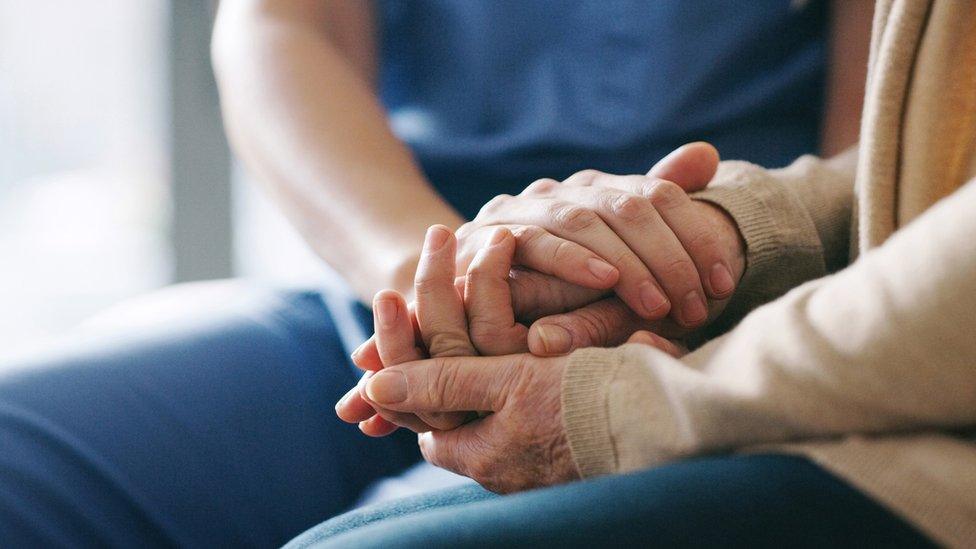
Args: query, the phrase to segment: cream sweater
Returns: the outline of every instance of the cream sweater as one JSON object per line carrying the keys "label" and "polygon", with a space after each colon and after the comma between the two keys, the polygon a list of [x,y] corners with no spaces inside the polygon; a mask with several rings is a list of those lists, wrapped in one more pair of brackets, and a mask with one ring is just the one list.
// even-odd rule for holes
{"label": "cream sweater", "polygon": [[784,170],[767,170],[742,162],[724,162],[713,184],[696,198],[720,205],[736,220],[747,244],[747,268],[739,289],[723,315],[722,327],[735,327],[679,361],[644,345],[582,350],[572,355],[563,386],[564,421],[575,461],[583,477],[629,471],[693,455],[726,451],[800,452],[867,493],[937,541],[952,546],[976,546],[976,181],[971,181],[976,172],[976,0],[878,0],[859,150],[828,161],[806,156]]}

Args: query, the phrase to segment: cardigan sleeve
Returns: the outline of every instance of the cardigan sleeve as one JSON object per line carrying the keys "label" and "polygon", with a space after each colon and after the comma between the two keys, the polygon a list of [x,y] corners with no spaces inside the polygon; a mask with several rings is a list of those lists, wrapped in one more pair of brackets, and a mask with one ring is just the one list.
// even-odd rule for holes
{"label": "cardigan sleeve", "polygon": [[614,349],[585,349],[572,354],[563,383],[563,414],[567,434],[579,471],[585,476],[631,470],[695,454],[728,450],[748,445],[837,436],[850,433],[884,433],[926,428],[947,429],[976,425],[976,258],[972,237],[976,232],[976,184],[975,180],[931,208],[925,214],[847,268],[801,286],[749,314],[735,329],[679,360],[644,345],[627,345]]}
{"label": "cardigan sleeve", "polygon": [[708,202],[725,210],[737,224],[745,242],[746,268],[735,294],[723,313],[707,331],[707,336],[712,337],[728,330],[750,311],[806,281],[840,269],[848,263],[851,232],[854,178],[857,150],[853,148],[827,161],[806,155],[784,169],[767,170],[746,162],[734,161],[723,162],[709,188],[692,196],[696,199]]}

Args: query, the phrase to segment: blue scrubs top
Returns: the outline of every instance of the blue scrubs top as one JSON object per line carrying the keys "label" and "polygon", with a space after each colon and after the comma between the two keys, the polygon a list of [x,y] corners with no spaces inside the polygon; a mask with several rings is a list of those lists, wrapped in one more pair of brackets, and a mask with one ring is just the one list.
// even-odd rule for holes
{"label": "blue scrubs top", "polygon": [[826,6],[819,0],[378,0],[381,35],[380,93],[395,132],[408,144],[440,193],[469,219],[493,195],[518,192],[535,179],[546,177],[561,179],[584,167],[615,173],[643,173],[658,159],[683,142],[706,139],[717,145],[724,158],[738,158],[777,167],[818,148],[827,30]]}

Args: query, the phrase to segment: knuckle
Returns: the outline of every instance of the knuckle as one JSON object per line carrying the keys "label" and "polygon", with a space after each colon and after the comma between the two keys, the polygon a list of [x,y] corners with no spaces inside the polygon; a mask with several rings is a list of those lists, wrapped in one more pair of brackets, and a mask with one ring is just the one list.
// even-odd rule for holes
{"label": "knuckle", "polygon": [[687,245],[688,251],[698,254],[707,253],[717,249],[718,245],[718,241],[714,233],[704,229],[696,231],[689,239]]}
{"label": "knuckle", "polygon": [[472,341],[477,348],[482,349],[491,348],[502,341],[503,332],[500,326],[494,323],[487,321],[476,321],[472,322],[470,333]]}
{"label": "knuckle", "polygon": [[600,222],[600,218],[596,213],[589,209],[574,205],[562,205],[553,209],[553,220],[561,227],[567,231],[574,233],[584,231],[593,227]]}
{"label": "knuckle", "polygon": [[[444,285],[441,281],[427,273],[418,271],[415,278],[414,285],[415,294],[418,298],[435,296]],[[450,285],[453,286],[453,281]]]}
{"label": "knuckle", "polygon": [[622,273],[626,271],[631,271],[636,274],[642,274],[647,277],[647,268],[643,261],[628,248],[625,247],[613,253],[609,258],[612,265],[616,266]]}
{"label": "knuckle", "polygon": [[525,188],[521,194],[534,195],[539,195],[548,193],[555,189],[555,187],[560,184],[553,179],[543,178],[544,179],[539,179],[533,182]]}
{"label": "knuckle", "polygon": [[657,213],[650,201],[643,197],[635,194],[625,193],[621,193],[612,198],[610,205],[612,213],[624,221],[635,223],[649,221]]}
{"label": "knuckle", "polygon": [[499,210],[508,202],[513,198],[511,195],[506,194],[502,194],[494,197],[487,202],[479,211],[477,217],[481,217],[496,213]]}
{"label": "knuckle", "polygon": [[692,280],[697,280],[698,275],[697,270],[693,263],[689,259],[683,258],[675,258],[669,260],[663,267],[663,276],[670,280],[681,281],[686,285]]}
{"label": "knuckle", "polygon": [[507,278],[501,280],[498,275],[492,273],[492,267],[484,262],[473,262],[466,275],[466,284],[470,287],[481,288],[500,281],[507,281]]}
{"label": "knuckle", "polygon": [[446,357],[457,356],[470,356],[473,354],[470,343],[466,334],[451,330],[437,330],[436,329],[429,330],[434,332],[427,340],[426,344],[430,355],[435,357],[442,356]]}
{"label": "knuckle", "polygon": [[574,259],[579,248],[570,241],[562,240],[553,248],[551,259],[552,265],[556,266],[566,264]]}
{"label": "knuckle", "polygon": [[525,248],[534,247],[540,244],[540,240],[546,236],[547,232],[540,227],[532,225],[522,225],[510,229],[517,243],[517,252],[520,248],[524,251]]}
{"label": "knuckle", "polygon": [[605,306],[577,311],[572,318],[576,326],[566,326],[570,333],[574,335],[574,343],[585,345],[614,345],[620,343],[623,337],[630,334],[618,333],[623,326],[633,325],[628,323],[629,308],[619,302],[611,302]]}
{"label": "knuckle", "polygon": [[668,208],[674,206],[687,197],[683,189],[676,184],[666,180],[657,180],[651,184],[654,186],[651,188],[648,196],[654,206],[661,208]]}
{"label": "knuckle", "polygon": [[434,408],[443,408],[447,401],[448,392],[453,385],[456,377],[456,368],[451,367],[452,363],[449,361],[443,361],[440,368],[429,368],[426,373],[426,378],[424,386],[427,392],[424,396],[427,404]]}
{"label": "knuckle", "polygon": [[480,226],[473,222],[467,222],[462,225],[456,230],[455,234],[460,243],[462,242],[475,231]]}
{"label": "knuckle", "polygon": [[573,322],[568,326],[570,333],[574,335],[574,344],[580,342],[584,345],[600,344],[608,339],[610,332],[610,326],[606,319],[600,315],[596,315],[586,311],[582,311],[575,318]]}
{"label": "knuckle", "polygon": [[603,172],[592,169],[587,169],[575,173],[568,178],[565,182],[566,184],[580,186],[591,186],[595,183],[597,179],[603,176]]}

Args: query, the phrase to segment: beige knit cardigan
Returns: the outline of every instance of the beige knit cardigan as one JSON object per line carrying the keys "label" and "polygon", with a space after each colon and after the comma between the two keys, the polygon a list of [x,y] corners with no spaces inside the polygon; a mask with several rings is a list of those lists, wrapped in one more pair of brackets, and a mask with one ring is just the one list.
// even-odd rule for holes
{"label": "beige knit cardigan", "polygon": [[876,10],[859,150],[825,161],[806,156],[783,170],[767,170],[742,162],[724,162],[710,188],[696,197],[722,206],[736,220],[747,244],[747,268],[740,287],[721,320],[733,329],[679,360],[645,346],[627,345],[614,349],[585,349],[572,354],[564,380],[562,401],[565,426],[576,464],[583,477],[634,470],[693,455],[729,451],[771,451],[803,454],[860,489],[937,541],[952,546],[976,546],[976,182],[969,182],[976,173],[976,0],[879,0]]}

